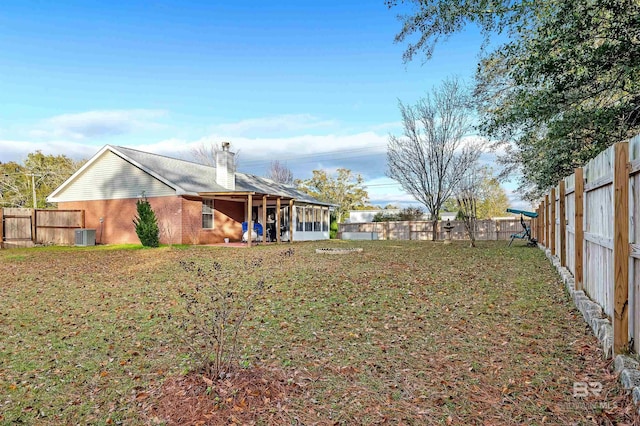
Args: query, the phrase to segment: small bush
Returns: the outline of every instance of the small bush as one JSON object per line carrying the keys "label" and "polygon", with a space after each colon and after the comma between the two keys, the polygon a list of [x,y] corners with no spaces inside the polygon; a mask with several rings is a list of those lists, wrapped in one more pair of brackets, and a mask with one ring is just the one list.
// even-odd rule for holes
{"label": "small bush", "polygon": [[386,212],[379,212],[374,215],[372,222],[380,222],[397,221],[399,220],[398,215]]}
{"label": "small bush", "polygon": [[159,233],[160,233],[157,219],[155,214],[148,201],[145,196],[144,198],[136,202],[137,214],[133,221],[137,235],[144,247],[159,247]]}
{"label": "small bush", "polygon": [[330,239],[335,239],[337,238],[338,228],[338,224],[336,219],[332,214],[331,218],[330,227]]}
{"label": "small bush", "polygon": [[[240,363],[238,343],[238,335],[248,314],[252,311],[256,297],[266,289],[262,279],[248,292],[232,291],[231,278],[219,262],[213,262],[210,267],[199,266],[192,262],[181,261],[180,264],[185,271],[195,275],[196,281],[192,288],[181,290],[180,295],[185,303],[186,315],[179,324],[185,342],[205,375],[212,380],[229,378]],[[245,264],[246,268],[253,267],[258,268],[262,266],[262,259],[256,259]]]}

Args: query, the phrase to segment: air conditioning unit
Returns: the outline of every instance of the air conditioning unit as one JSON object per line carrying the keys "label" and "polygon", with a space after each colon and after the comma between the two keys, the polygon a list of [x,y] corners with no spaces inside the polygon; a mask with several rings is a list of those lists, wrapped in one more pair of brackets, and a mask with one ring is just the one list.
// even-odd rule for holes
{"label": "air conditioning unit", "polygon": [[75,246],[94,246],[95,242],[96,230],[94,229],[76,229],[75,232]]}

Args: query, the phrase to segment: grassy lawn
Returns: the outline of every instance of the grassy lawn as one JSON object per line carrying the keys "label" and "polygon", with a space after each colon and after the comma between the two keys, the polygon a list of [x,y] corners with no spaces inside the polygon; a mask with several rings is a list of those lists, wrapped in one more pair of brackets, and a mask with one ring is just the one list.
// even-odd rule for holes
{"label": "grassy lawn", "polygon": [[[633,408],[602,359],[597,342],[566,296],[558,278],[541,251],[520,246],[507,248],[505,242],[481,242],[474,250],[462,242],[449,245],[427,242],[331,242],[243,248],[209,247],[167,247],[141,250],[125,247],[13,249],[0,252],[0,424],[197,424],[197,419],[211,424],[243,423],[272,424],[610,424],[631,422]],[[252,372],[264,384],[279,382],[280,393],[243,392],[228,380],[229,393],[185,379],[196,367],[178,326],[185,314],[179,291],[193,289],[196,279],[179,265],[182,260],[206,267],[216,261],[227,286],[241,292],[263,279],[268,288],[260,295],[239,336],[246,379]],[[574,382],[601,382],[601,395],[574,396]],[[170,391],[182,417],[165,418],[158,409]],[[364,252],[345,255],[315,254],[319,247],[362,247]],[[190,402],[216,399],[216,405],[206,413],[189,413]]]}

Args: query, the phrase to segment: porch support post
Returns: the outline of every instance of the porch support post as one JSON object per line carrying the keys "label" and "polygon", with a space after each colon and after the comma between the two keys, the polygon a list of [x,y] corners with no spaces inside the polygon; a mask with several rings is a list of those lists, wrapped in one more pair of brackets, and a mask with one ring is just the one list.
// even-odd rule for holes
{"label": "porch support post", "polygon": [[281,197],[276,198],[276,234],[277,242],[281,244],[281,213],[280,208],[281,210]]}
{"label": "porch support post", "polygon": [[266,221],[267,213],[266,215],[267,201],[267,195],[263,195],[262,200],[262,208],[263,206],[262,213],[262,224],[263,230],[262,241],[266,243],[266,232],[267,230],[266,225],[267,225]]}
{"label": "porch support post", "polygon": [[251,247],[252,233],[253,224],[252,223],[252,215],[253,199],[252,194],[248,194],[247,220],[247,243],[248,247]]}
{"label": "porch support post", "polygon": [[289,243],[293,243],[294,226],[293,219],[293,215],[294,199],[289,200]]}

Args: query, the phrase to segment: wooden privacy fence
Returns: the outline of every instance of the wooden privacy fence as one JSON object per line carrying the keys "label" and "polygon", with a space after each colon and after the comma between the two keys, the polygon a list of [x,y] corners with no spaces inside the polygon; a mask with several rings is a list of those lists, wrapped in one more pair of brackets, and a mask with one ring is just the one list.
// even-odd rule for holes
{"label": "wooden privacy fence", "polygon": [[0,248],[21,247],[27,247],[39,244],[73,245],[75,241],[75,230],[85,228],[84,210],[50,210],[15,208],[0,208]]}
{"label": "wooden privacy fence", "polygon": [[532,228],[534,235],[574,276],[576,290],[582,290],[593,300],[598,303],[611,320],[614,331],[614,354],[624,352],[633,340],[633,348],[637,353],[640,340],[640,223],[640,134],[628,142],[617,143],[601,153],[584,167],[575,169],[574,174],[563,179],[545,195],[537,210],[538,218],[533,220]]}
{"label": "wooden privacy fence", "polygon": [[[378,239],[387,240],[432,240],[433,221],[392,221],[387,222],[343,223],[339,224],[339,237],[346,232],[377,233]],[[480,220],[476,222],[477,227],[476,240],[509,240],[512,234],[521,232],[523,229],[518,218],[504,220]],[[460,240],[468,239],[463,221],[450,221],[453,228],[451,232],[451,239]],[[445,231],[443,227],[447,221],[438,221],[437,226],[437,239],[441,240],[445,238]]]}

